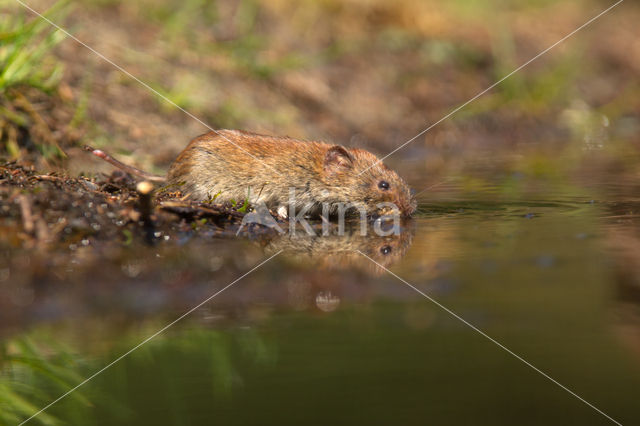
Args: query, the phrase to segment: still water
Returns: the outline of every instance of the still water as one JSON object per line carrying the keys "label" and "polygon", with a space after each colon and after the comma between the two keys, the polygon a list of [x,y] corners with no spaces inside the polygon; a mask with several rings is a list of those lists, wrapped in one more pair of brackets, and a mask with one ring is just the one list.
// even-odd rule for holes
{"label": "still water", "polygon": [[[64,263],[46,264],[46,254],[23,252],[6,255],[2,277],[4,309],[0,384],[1,422],[15,425],[234,281],[231,286],[31,420],[28,424],[119,425],[282,424],[531,424],[614,424],[606,417],[504,349],[508,349],[622,424],[637,424],[640,414],[636,393],[640,387],[640,201],[628,196],[633,187],[564,186],[534,181],[533,190],[514,191],[490,185],[452,192],[456,183],[422,194],[419,214],[395,237],[361,237],[354,232],[321,240],[309,238],[226,239],[172,235],[167,242],[154,247],[76,248]],[[502,348],[415,290],[421,291],[501,344]],[[246,272],[278,252],[275,257],[241,279]],[[416,289],[385,271],[386,267]]]}

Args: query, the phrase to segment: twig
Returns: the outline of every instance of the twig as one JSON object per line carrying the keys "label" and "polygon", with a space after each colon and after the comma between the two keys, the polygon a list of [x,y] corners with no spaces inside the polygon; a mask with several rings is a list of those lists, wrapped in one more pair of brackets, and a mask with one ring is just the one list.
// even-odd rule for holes
{"label": "twig", "polygon": [[233,218],[240,218],[244,217],[244,214],[227,208],[222,205],[209,205],[206,207],[196,204],[178,202],[174,201],[161,202],[160,206],[163,210],[177,215],[181,217],[189,219],[197,217],[201,218],[203,217],[220,218],[225,216]]}
{"label": "twig", "polygon": [[136,189],[139,195],[139,208],[147,242],[152,243],[153,242],[154,226],[151,216],[152,212],[152,196],[154,187],[152,183],[148,181],[143,181],[137,184]]}
{"label": "twig", "polygon": [[37,176],[32,176],[31,179],[42,181],[56,182],[60,182],[60,181],[64,182],[69,179],[50,175],[35,175]]}
{"label": "twig", "polygon": [[148,181],[157,182],[165,182],[165,177],[155,175],[136,168],[132,166],[127,165],[116,159],[104,151],[99,149],[95,149],[89,145],[85,145],[84,150],[88,151],[97,157],[109,163],[123,171],[130,174],[134,176],[138,176]]}

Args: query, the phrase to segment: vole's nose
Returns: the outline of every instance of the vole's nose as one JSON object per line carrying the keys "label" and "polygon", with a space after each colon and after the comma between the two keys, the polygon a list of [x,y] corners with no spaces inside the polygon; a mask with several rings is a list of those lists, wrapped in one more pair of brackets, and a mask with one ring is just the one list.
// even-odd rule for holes
{"label": "vole's nose", "polygon": [[403,216],[408,217],[412,215],[415,211],[417,206],[416,201],[412,198],[411,198],[407,200],[399,200],[396,204]]}
{"label": "vole's nose", "polygon": [[416,211],[417,207],[417,201],[412,195],[408,203],[407,216],[410,216]]}

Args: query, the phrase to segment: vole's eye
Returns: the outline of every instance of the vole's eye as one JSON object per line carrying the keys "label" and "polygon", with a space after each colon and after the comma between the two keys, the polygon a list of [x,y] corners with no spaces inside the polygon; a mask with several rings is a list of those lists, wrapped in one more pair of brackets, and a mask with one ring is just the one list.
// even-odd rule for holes
{"label": "vole's eye", "polygon": [[378,187],[382,190],[386,190],[385,191],[389,189],[390,188],[390,184],[386,181],[382,180],[378,183]]}
{"label": "vole's eye", "polygon": [[381,254],[386,255],[390,254],[392,251],[392,250],[391,246],[387,245],[380,248],[380,250]]}

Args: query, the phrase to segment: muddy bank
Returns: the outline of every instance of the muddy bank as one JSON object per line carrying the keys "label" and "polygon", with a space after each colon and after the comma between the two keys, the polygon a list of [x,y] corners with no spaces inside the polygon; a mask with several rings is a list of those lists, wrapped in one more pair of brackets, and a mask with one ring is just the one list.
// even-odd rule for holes
{"label": "muddy bank", "polygon": [[0,195],[3,201],[0,214],[2,218],[2,242],[10,247],[58,249],[63,251],[74,250],[80,246],[100,246],[106,244],[130,245],[134,240],[142,237],[150,243],[168,239],[180,233],[193,231],[200,225],[207,225],[209,235],[228,235],[233,224],[238,224],[243,215],[232,205],[191,203],[183,201],[179,192],[164,191],[160,188],[153,200],[149,217],[145,217],[141,195],[136,190],[136,182],[127,175],[117,171],[108,176],[103,175],[93,178],[38,173],[31,167],[12,162],[0,167]]}

